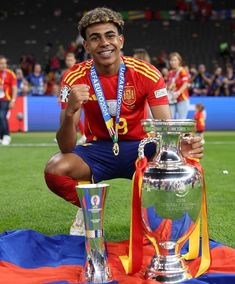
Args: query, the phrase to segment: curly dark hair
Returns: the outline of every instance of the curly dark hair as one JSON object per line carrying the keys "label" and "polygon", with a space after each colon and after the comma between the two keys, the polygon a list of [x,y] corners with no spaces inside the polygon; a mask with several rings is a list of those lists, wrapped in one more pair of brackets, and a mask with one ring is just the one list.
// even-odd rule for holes
{"label": "curly dark hair", "polygon": [[79,21],[78,28],[83,38],[86,39],[86,28],[91,25],[93,24],[100,23],[106,23],[110,22],[115,24],[117,27],[119,34],[122,34],[123,32],[124,25],[124,21],[120,13],[114,11],[108,8],[102,7],[98,7],[90,11],[82,17],[83,18]]}

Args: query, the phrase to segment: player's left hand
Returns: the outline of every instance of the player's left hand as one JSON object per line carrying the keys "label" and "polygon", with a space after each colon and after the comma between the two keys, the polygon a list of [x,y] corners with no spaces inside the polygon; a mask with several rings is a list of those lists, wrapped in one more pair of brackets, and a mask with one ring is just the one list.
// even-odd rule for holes
{"label": "player's left hand", "polygon": [[181,151],[182,155],[186,158],[195,158],[200,159],[203,157],[204,153],[204,149],[201,136],[197,135],[192,135],[185,137],[181,142]]}

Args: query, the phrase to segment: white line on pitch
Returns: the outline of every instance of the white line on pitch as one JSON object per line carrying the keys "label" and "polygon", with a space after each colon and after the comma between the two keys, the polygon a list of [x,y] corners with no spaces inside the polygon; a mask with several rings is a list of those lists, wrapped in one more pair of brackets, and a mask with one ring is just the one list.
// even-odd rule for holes
{"label": "white line on pitch", "polygon": [[231,145],[235,144],[235,141],[213,141],[207,142],[207,140],[205,144],[209,144],[222,145]]}
{"label": "white line on pitch", "polygon": [[[56,143],[11,143],[10,145],[6,146],[0,145],[0,147],[58,147],[58,144]],[[235,141],[206,141],[206,145],[234,145],[235,143]]]}
{"label": "white line on pitch", "polygon": [[13,143],[11,144],[6,146],[0,145],[0,147],[46,147],[57,146],[57,147],[59,146],[55,143]]}

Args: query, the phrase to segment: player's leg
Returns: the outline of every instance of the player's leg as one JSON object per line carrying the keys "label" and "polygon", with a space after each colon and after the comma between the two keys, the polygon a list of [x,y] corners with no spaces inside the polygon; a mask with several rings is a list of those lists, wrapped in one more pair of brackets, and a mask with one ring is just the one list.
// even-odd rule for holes
{"label": "player's leg", "polygon": [[1,145],[3,134],[3,114],[2,101],[0,101],[0,143]]}
{"label": "player's leg", "polygon": [[76,190],[76,186],[79,182],[79,180],[86,181],[90,182],[91,178],[91,171],[88,165],[77,155],[73,153],[64,154],[58,153],[51,158],[48,162],[45,168],[45,180],[50,190],[54,192],[54,193],[75,205],[78,206],[78,210],[76,216],[70,229],[70,234],[83,236],[85,233],[84,220],[82,211]]}
{"label": "player's leg", "polygon": [[177,114],[177,118],[180,119],[186,119],[187,117],[187,115],[189,107],[189,100],[184,100],[177,103],[177,111],[176,109]]}
{"label": "player's leg", "polygon": [[172,119],[175,119],[176,115],[176,104],[174,103],[175,104],[171,104],[169,105]]}
{"label": "player's leg", "polygon": [[58,153],[52,157],[48,162],[45,168],[45,180],[50,190],[54,192],[54,193],[75,205],[80,206],[76,191],[76,186],[79,180],[91,181],[91,171],[88,165],[77,155],[73,153],[64,154]]}
{"label": "player's leg", "polygon": [[9,101],[2,101],[1,104],[1,114],[0,112],[1,120],[2,142],[1,141],[2,145],[9,145],[11,141],[11,137],[10,137],[8,121],[7,115],[9,110]]}

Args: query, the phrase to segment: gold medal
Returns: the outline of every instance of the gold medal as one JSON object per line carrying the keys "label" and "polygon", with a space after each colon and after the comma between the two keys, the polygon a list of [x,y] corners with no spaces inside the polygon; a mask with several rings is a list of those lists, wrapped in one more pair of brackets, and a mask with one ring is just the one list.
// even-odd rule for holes
{"label": "gold medal", "polygon": [[113,145],[113,148],[112,149],[115,156],[118,156],[119,154],[119,146],[117,142],[116,141]]}

